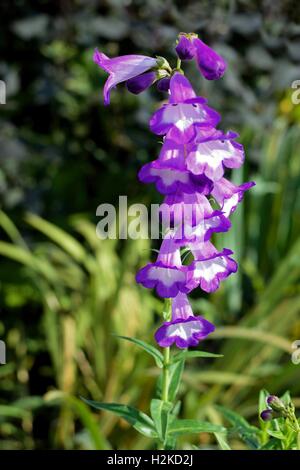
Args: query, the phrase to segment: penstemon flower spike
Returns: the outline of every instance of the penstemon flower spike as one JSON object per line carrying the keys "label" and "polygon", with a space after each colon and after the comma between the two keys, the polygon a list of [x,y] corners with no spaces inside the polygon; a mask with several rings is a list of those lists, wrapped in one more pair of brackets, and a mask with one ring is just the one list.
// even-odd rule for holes
{"label": "penstemon flower spike", "polygon": [[[158,158],[142,167],[138,176],[142,183],[155,183],[157,190],[165,197],[160,212],[163,224],[167,227],[156,261],[140,269],[136,276],[136,281],[145,287],[156,290],[157,295],[164,299],[165,305],[163,315],[164,321],[155,334],[155,339],[163,352],[137,339],[121,337],[137,344],[153,356],[162,373],[160,387],[160,398],[151,400],[151,417],[125,405],[87,402],[99,409],[111,410],[131,423],[139,432],[157,440],[160,449],[175,448],[176,442],[175,436],[180,435],[180,421],[177,417],[178,407],[174,405],[175,393],[179,386],[185,359],[188,355],[188,348],[196,346],[214,330],[215,326],[203,317],[193,313],[187,294],[199,288],[206,292],[214,292],[219,286],[221,281],[237,271],[237,264],[230,256],[233,252],[226,248],[220,251],[210,242],[211,233],[228,231],[231,227],[230,216],[242,199],[245,191],[255,184],[251,182],[236,186],[224,177],[226,169],[240,168],[244,161],[244,147],[235,140],[239,136],[231,131],[226,133],[216,128],[221,119],[219,113],[207,105],[207,99],[197,95],[182,69],[182,62],[194,59],[202,76],[208,80],[216,80],[224,75],[227,65],[223,58],[192,33],[180,33],[175,49],[178,56],[176,66],[172,69],[164,57],[154,58],[136,55],[119,56],[111,59],[101,52],[95,51],[94,62],[110,75],[104,86],[104,105],[109,104],[111,88],[124,81],[128,90],[135,94],[141,93],[155,83],[159,91],[168,92],[168,99],[150,118],[150,130],[163,139],[163,144]],[[194,420],[184,420],[183,432],[224,432],[224,428],[210,423],[201,423]],[[189,250],[194,259],[189,265],[182,264],[182,253]],[[171,356],[171,345],[185,351]],[[220,209],[213,209],[210,203],[212,197]],[[271,420],[271,413],[268,409],[263,416]],[[166,221],[168,212],[172,227]]]}

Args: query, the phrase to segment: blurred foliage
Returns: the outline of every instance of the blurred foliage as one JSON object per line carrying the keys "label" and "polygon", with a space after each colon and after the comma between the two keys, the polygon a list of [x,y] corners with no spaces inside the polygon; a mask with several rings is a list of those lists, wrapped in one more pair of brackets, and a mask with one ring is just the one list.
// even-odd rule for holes
{"label": "blurred foliage", "polygon": [[[160,202],[153,188],[143,186],[135,180],[138,167],[157,156],[157,139],[148,132],[147,122],[160,97],[153,89],[137,97],[127,93],[121,85],[113,91],[110,109],[103,107],[101,92],[106,77],[92,62],[92,52],[96,46],[109,55],[136,53],[163,55],[174,62],[174,42],[179,31],[195,31],[224,55],[228,63],[228,71],[223,79],[215,83],[204,83],[193,64],[187,66],[194,85],[223,116],[222,127],[238,130],[247,151],[247,166],[234,174],[235,182],[253,178],[257,183],[235,215],[231,232],[215,239],[216,243],[233,249],[240,264],[240,271],[211,296],[194,293],[194,309],[219,325],[214,336],[204,344],[207,350],[225,355],[218,359],[193,359],[186,370],[181,395],[183,417],[205,419],[217,424],[226,422],[217,404],[242,414],[251,422],[256,423],[258,394],[262,387],[279,394],[289,389],[296,405],[300,406],[299,370],[290,360],[292,340],[300,338],[300,237],[300,159],[300,107],[291,103],[291,82],[299,77],[300,49],[300,5],[294,0],[187,1],[183,2],[166,0],[41,1],[3,0],[0,5],[0,78],[7,84],[7,104],[0,107],[0,196],[1,200],[0,337],[7,342],[8,363],[0,368],[0,448],[143,448],[150,444],[106,411],[96,415],[79,399],[80,395],[100,401],[116,401],[132,404],[146,410],[157,373],[151,361],[133,345],[116,339],[112,332],[151,341],[162,303],[146,290],[135,285],[134,276],[138,266],[151,256],[148,240],[102,241],[95,236],[96,208],[102,202],[116,202],[119,194],[127,194],[130,202]],[[198,440],[182,438],[181,445],[187,449],[193,444],[206,448],[217,444],[203,433]],[[244,448],[243,441],[233,435],[231,447]]]}

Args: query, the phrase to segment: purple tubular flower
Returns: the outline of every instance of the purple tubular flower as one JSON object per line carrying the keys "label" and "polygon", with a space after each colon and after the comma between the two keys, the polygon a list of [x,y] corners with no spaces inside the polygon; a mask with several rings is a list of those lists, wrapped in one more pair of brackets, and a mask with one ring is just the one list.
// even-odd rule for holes
{"label": "purple tubular flower", "polygon": [[107,105],[110,103],[110,90],[120,83],[142,74],[157,65],[156,59],[140,55],[127,55],[116,57],[111,59],[101,52],[96,49],[94,53],[93,59],[95,63],[109,74],[109,77],[106,82],[104,88],[104,104]]}
{"label": "purple tubular flower", "polygon": [[150,263],[138,271],[136,278],[137,282],[148,288],[155,288],[158,295],[164,298],[171,298],[176,296],[180,292],[187,292],[186,281],[186,267],[182,266],[179,247],[175,245],[173,237],[175,236],[171,231],[163,241],[160,248],[159,254],[155,263]]}
{"label": "purple tubular flower", "polygon": [[213,292],[218,289],[221,280],[223,280],[233,273],[237,271],[237,264],[233,259],[228,256],[234,253],[230,250],[225,248],[220,253],[209,241],[204,243],[195,243],[189,245],[195,259],[188,268],[187,279],[187,286],[190,291],[199,286],[203,290],[206,292]]}
{"label": "purple tubular flower", "polygon": [[260,417],[263,421],[269,421],[273,419],[274,418],[273,413],[273,411],[269,409],[266,409],[261,412]]}
{"label": "purple tubular flower", "polygon": [[[134,94],[140,93],[157,81],[157,90],[170,92],[168,101],[151,116],[150,123],[150,130],[163,138],[163,144],[158,158],[144,165],[139,172],[138,178],[144,183],[154,183],[158,191],[165,196],[159,212],[166,235],[163,240],[156,261],[148,264],[139,270],[136,276],[137,282],[148,288],[154,288],[160,297],[173,299],[171,321],[166,322],[156,331],[155,338],[160,346],[168,347],[174,344],[180,348],[194,346],[214,330],[214,326],[202,317],[194,316],[186,294],[199,287],[206,292],[214,292],[219,286],[221,281],[237,271],[237,264],[230,256],[233,252],[226,248],[219,252],[209,240],[213,233],[227,231],[231,227],[230,216],[242,199],[245,191],[254,186],[255,182],[249,182],[236,186],[224,177],[226,169],[240,168],[244,161],[244,147],[236,141],[237,134],[230,131],[226,133],[216,129],[221,117],[216,111],[208,106],[205,98],[197,96],[189,81],[178,68],[172,71],[167,61],[161,57],[156,59],[135,55],[117,57],[112,60],[96,49],[93,60],[110,75],[104,87],[104,103],[109,104],[111,88],[122,82],[126,82],[127,89]],[[196,59],[201,73],[208,80],[219,79],[226,71],[226,63],[222,57],[204,43],[193,33],[189,34],[181,33],[176,48],[176,52],[181,60]],[[194,260],[187,266],[182,264],[180,249],[184,247],[192,253]],[[262,414],[262,419],[272,419],[272,410],[265,410]],[[267,403],[271,407],[280,406],[272,395]],[[218,210],[212,208],[209,201],[211,195],[219,206]]]}
{"label": "purple tubular flower", "polygon": [[180,34],[179,39],[177,46],[175,48],[177,54],[180,59],[184,61],[193,59],[195,54],[195,48],[192,41],[185,35]]}
{"label": "purple tubular flower", "polygon": [[243,164],[244,158],[244,153],[243,146],[232,139],[237,135],[230,133],[226,134],[216,133],[203,139],[200,142],[196,143],[189,153],[186,161],[188,170],[190,170],[194,175],[203,174],[212,181],[218,181],[224,174],[224,168],[238,168]]}
{"label": "purple tubular flower", "polygon": [[208,80],[213,80],[221,78],[224,74],[226,70],[227,65],[224,59],[211,48],[198,38],[194,38],[192,42],[195,49],[196,55],[197,64],[202,75]]}
{"label": "purple tubular flower", "polygon": [[146,183],[155,183],[158,191],[163,194],[170,194],[182,192],[193,193],[196,191],[208,194],[212,189],[212,183],[204,174],[196,180],[186,167],[185,156],[185,149],[183,145],[178,144],[166,137],[158,159],[144,165],[139,172],[138,176],[141,182]]}
{"label": "purple tubular flower", "polygon": [[176,228],[174,237],[175,243],[181,246],[193,242],[203,242],[208,240],[211,236],[213,232],[223,232],[228,231],[231,225],[229,220],[225,217],[221,211],[217,211],[212,209],[208,200],[204,194],[195,192],[190,194],[185,193],[166,196],[163,203],[160,207],[160,212],[163,225],[167,226],[170,221]]}
{"label": "purple tubular flower", "polygon": [[164,323],[155,333],[155,338],[158,344],[162,347],[168,347],[175,343],[177,347],[182,349],[187,348],[190,346],[197,346],[200,340],[202,340],[215,330],[214,325],[200,316],[194,316],[193,312],[186,295],[182,293],[178,293],[174,299],[172,305],[172,320]]}
{"label": "purple tubular flower", "polygon": [[196,97],[195,93],[188,80],[181,73],[175,73],[170,80],[170,97],[169,102],[154,113],[150,120],[150,127],[151,131],[159,135],[168,134],[168,138],[178,143],[184,144],[190,142],[196,136],[196,129],[198,126],[213,127],[219,122],[220,118],[219,114],[205,104],[206,100],[201,97]]}
{"label": "purple tubular flower", "polygon": [[235,185],[225,178],[222,178],[216,182],[215,181],[214,187],[211,193],[212,195],[220,206],[222,211],[227,218],[230,214],[234,212],[238,204],[243,198],[244,192],[254,186],[255,186],[255,182],[248,182],[238,186]]}
{"label": "purple tubular flower", "polygon": [[128,90],[129,91],[134,94],[138,94],[144,91],[152,85],[156,80],[156,73],[152,71],[150,71],[132,78],[126,81],[126,86]]}

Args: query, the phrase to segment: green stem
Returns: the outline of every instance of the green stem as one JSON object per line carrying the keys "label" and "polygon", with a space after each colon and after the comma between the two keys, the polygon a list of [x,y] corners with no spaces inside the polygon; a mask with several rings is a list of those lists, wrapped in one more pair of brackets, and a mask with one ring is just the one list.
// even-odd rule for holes
{"label": "green stem", "polygon": [[[163,358],[162,381],[162,388],[161,399],[164,403],[169,401],[169,390],[170,374],[169,370],[170,364],[170,347],[165,347],[167,348],[163,348]],[[165,299],[165,302],[163,315],[165,321],[170,321],[172,314],[172,299]],[[158,450],[165,450],[164,442],[160,442],[158,446]]]}
{"label": "green stem", "polygon": [[295,414],[295,411],[294,413],[294,423],[296,431],[296,440],[297,450],[300,450],[300,426],[297,418]]}
{"label": "green stem", "polygon": [[181,68],[181,60],[182,59],[178,58],[177,59],[176,69],[180,70]]}
{"label": "green stem", "polygon": [[164,358],[162,376],[162,401],[168,402],[169,379],[169,374],[170,354],[170,348],[168,347],[164,349],[164,353],[163,351]]}

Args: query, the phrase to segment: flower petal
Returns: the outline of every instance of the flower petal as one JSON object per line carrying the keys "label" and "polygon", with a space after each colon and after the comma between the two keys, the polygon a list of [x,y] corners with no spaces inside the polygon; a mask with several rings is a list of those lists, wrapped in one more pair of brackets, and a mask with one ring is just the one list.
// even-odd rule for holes
{"label": "flower petal", "polygon": [[237,168],[243,164],[244,158],[243,146],[228,139],[225,140],[221,139],[208,140],[208,139],[197,144],[189,153],[186,161],[188,169],[194,174],[204,174],[213,181],[218,181],[224,175],[224,167]]}
{"label": "flower petal", "polygon": [[210,242],[206,242],[203,246],[202,250],[198,246],[196,252],[191,245],[191,249],[196,259],[188,268],[187,285],[191,290],[199,286],[203,290],[206,292],[213,292],[219,287],[220,281],[226,278],[231,274],[237,271],[237,263],[228,255],[232,254],[232,250],[225,249],[221,252],[216,251],[211,253],[213,245],[209,244],[207,250],[205,245]]}
{"label": "flower petal", "polygon": [[230,214],[234,212],[238,204],[243,198],[244,192],[254,186],[255,186],[255,182],[248,182],[238,186],[235,185],[225,178],[221,178],[219,181],[215,182],[214,187],[211,194],[216,200],[220,206],[222,211],[227,218]]}
{"label": "flower petal", "polygon": [[168,133],[168,138],[182,144],[187,143],[194,139],[196,132],[196,127],[201,126],[214,126],[220,121],[220,115],[214,110],[198,100],[197,102],[190,102],[176,103],[165,105],[153,114],[150,120],[150,127],[151,131],[159,135],[163,135]]}
{"label": "flower petal", "polygon": [[188,79],[182,74],[177,72],[171,77],[170,84],[170,96],[169,103],[178,103],[186,101],[186,100],[196,98],[196,94],[191,85]]}
{"label": "flower petal", "polygon": [[202,340],[215,330],[214,325],[200,316],[191,316],[186,319],[179,318],[173,321],[164,323],[155,333],[155,341],[162,347],[168,347],[175,343],[177,347],[183,349],[192,346],[197,346],[200,340]]}
{"label": "flower petal", "polygon": [[156,59],[150,57],[139,55],[127,55],[116,57],[111,59],[101,52],[96,49],[93,58],[96,64],[110,74],[110,75],[104,86],[104,104],[107,105],[110,101],[110,90],[119,83],[126,81],[143,73],[157,65]]}
{"label": "flower petal", "polygon": [[180,291],[187,292],[186,281],[186,270],[184,266],[180,268],[173,266],[167,266],[158,260],[157,262],[148,264],[139,271],[136,275],[136,281],[147,288],[155,288],[157,293],[160,297],[169,298],[175,297]]}

